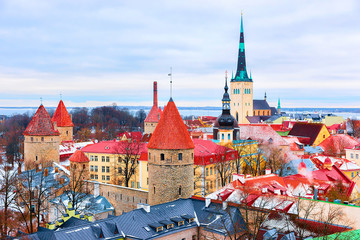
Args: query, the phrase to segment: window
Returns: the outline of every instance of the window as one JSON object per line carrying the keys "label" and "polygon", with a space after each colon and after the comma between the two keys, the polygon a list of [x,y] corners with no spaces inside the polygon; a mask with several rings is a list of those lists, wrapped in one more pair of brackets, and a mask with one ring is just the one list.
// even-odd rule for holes
{"label": "window", "polygon": [[228,139],[229,141],[231,137],[229,133],[228,135]]}
{"label": "window", "polygon": [[94,171],[93,166],[94,165],[90,165],[90,171]]}
{"label": "window", "polygon": [[210,167],[210,175],[214,174],[213,173],[213,169],[214,168]]}
{"label": "window", "polygon": [[352,153],[350,154],[350,158],[354,159],[352,158],[354,158],[354,154]]}
{"label": "window", "polygon": [[178,226],[180,226],[184,225],[184,221],[179,221],[178,224]]}
{"label": "window", "polygon": [[211,180],[210,185],[211,190],[213,187],[213,182]]}
{"label": "window", "polygon": [[165,160],[165,157],[163,153],[160,154],[160,159],[163,160]]}
{"label": "window", "polygon": [[118,185],[122,185],[122,181],[120,180],[118,180]]}
{"label": "window", "polygon": [[33,137],[31,137],[31,141],[33,141]]}
{"label": "window", "polygon": [[142,188],[140,186],[140,182],[137,182],[137,188]]}
{"label": "window", "polygon": [[118,157],[118,163],[121,163],[122,160],[121,157]]}
{"label": "window", "polygon": [[108,174],[106,177],[107,182],[108,181],[110,181],[110,176]]}
{"label": "window", "polygon": [[194,157],[193,156],[193,152],[191,155],[192,160]]}
{"label": "window", "polygon": [[352,179],[354,176],[354,172],[352,172],[351,175]]}
{"label": "window", "polygon": [[95,165],[94,168],[95,172],[98,172],[98,166]]}
{"label": "window", "polygon": [[102,175],[102,180],[105,180],[105,175]]}
{"label": "window", "polygon": [[66,135],[68,136],[68,131],[66,131]]}
{"label": "window", "polygon": [[106,162],[109,162],[109,156],[106,156]]}
{"label": "window", "polygon": [[105,172],[105,166],[102,166],[102,172]]}
{"label": "window", "polygon": [[94,180],[94,175],[93,174],[90,175],[92,180],[93,178]]}
{"label": "window", "polygon": [[154,189],[154,195],[156,193],[156,189],[154,185],[153,191]]}
{"label": "window", "polygon": [[359,154],[354,155],[356,156],[356,159],[359,159]]}
{"label": "window", "polygon": [[98,179],[98,175],[94,175],[94,178],[97,180]]}
{"label": "window", "polygon": [[106,172],[109,173],[109,166],[106,167]]}
{"label": "window", "polygon": [[131,181],[131,188],[135,188],[135,182],[133,181]]}
{"label": "window", "polygon": [[178,160],[182,160],[182,153],[179,153],[178,156]]}
{"label": "window", "polygon": [[224,133],[222,133],[222,140],[224,140]]}
{"label": "window", "polygon": [[121,174],[122,174],[122,168],[120,166],[118,169],[118,173]]}
{"label": "window", "polygon": [[147,186],[149,183],[149,178],[147,178]]}
{"label": "window", "polygon": [[102,162],[105,162],[105,156],[102,156]]}
{"label": "window", "polygon": [[95,161],[98,161],[98,156],[95,156]]}
{"label": "window", "polygon": [[182,189],[180,185],[179,190],[179,195],[183,194],[182,193]]}
{"label": "window", "polygon": [[87,168],[86,167],[85,163],[84,165],[83,163],[83,169]]}
{"label": "window", "polygon": [[210,175],[209,174],[209,170],[210,169],[206,168],[206,176]]}
{"label": "window", "polygon": [[150,161],[151,157],[151,153],[150,152],[148,158]]}
{"label": "window", "polygon": [[44,141],[44,137],[41,137],[41,141]]}
{"label": "window", "polygon": [[90,157],[90,161],[94,161],[93,156],[92,154]]}

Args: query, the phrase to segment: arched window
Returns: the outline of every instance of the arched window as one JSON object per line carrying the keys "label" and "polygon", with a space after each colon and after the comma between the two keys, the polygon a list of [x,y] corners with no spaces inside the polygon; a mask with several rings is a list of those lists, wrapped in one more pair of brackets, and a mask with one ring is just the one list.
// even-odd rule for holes
{"label": "arched window", "polygon": [[83,168],[84,170],[86,166],[84,165],[86,164],[83,164]]}

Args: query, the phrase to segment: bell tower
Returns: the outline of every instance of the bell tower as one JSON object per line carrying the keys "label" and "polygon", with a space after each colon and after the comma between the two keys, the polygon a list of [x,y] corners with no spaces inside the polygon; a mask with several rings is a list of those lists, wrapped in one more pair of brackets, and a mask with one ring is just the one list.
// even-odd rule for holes
{"label": "bell tower", "polygon": [[231,80],[230,86],[231,96],[232,101],[231,102],[231,113],[239,123],[249,123],[246,117],[249,116],[253,116],[253,82],[251,76],[249,77],[247,73],[245,53],[244,35],[243,26],[243,19],[241,14],[241,23],[240,36],[238,56],[237,69],[235,76]]}
{"label": "bell tower", "polygon": [[159,121],[148,144],[148,159],[149,193],[148,197],[150,206],[175,200],[179,198],[188,198],[193,195],[194,189],[194,145],[192,140],[173,100],[171,97]]}

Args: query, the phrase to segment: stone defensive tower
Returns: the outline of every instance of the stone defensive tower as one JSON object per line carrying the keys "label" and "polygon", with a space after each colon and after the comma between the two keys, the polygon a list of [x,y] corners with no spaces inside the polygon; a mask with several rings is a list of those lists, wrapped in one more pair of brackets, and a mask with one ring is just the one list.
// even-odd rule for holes
{"label": "stone defensive tower", "polygon": [[82,188],[86,186],[85,185],[82,181],[91,179],[89,177],[89,164],[90,160],[88,158],[85,154],[85,153],[80,150],[78,150],[69,158],[70,164],[70,179],[71,189],[77,189],[77,191],[81,192]]}
{"label": "stone defensive tower", "polygon": [[161,112],[161,108],[158,108],[157,88],[157,83],[158,82],[154,81],[153,86],[153,106],[144,121],[144,133],[146,134],[153,133],[160,119]]}
{"label": "stone defensive tower", "polygon": [[24,161],[26,169],[30,169],[34,168],[37,164],[42,164],[42,167],[46,167],[51,166],[52,162],[59,162],[59,132],[55,130],[53,126],[49,115],[42,103],[25,130],[23,134],[24,136]]}
{"label": "stone defensive tower", "polygon": [[232,77],[230,85],[231,93],[231,115],[233,115],[239,123],[249,123],[246,117],[249,116],[253,116],[253,83],[252,78],[248,76],[246,67],[245,50],[244,39],[243,20],[241,15],[241,25],[240,36],[238,57],[237,70],[235,76]]}
{"label": "stone defensive tower", "polygon": [[62,100],[61,99],[56,110],[51,120],[53,124],[55,130],[59,131],[60,135],[60,143],[65,142],[72,142],[73,140],[73,127],[74,125],[70,116]]}
{"label": "stone defensive tower", "polygon": [[148,144],[149,193],[148,198],[150,205],[159,204],[175,200],[179,198],[187,198],[193,195],[194,187],[194,145],[192,140],[174,102],[171,97],[154,132]]}

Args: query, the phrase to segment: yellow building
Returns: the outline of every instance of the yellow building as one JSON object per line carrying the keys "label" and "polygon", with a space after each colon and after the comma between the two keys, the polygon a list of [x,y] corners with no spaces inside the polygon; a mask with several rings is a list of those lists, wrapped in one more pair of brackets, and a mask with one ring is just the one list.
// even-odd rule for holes
{"label": "yellow building", "polygon": [[307,143],[307,145],[313,146],[317,146],[326,139],[330,136],[330,134],[328,130],[324,124],[320,123],[319,123],[318,123],[296,122],[291,130],[288,135],[289,136],[293,136],[297,137],[303,140],[300,142],[305,143]]}
{"label": "yellow building", "polygon": [[126,182],[128,179],[128,187],[142,189],[140,175],[141,174],[138,161],[141,153],[146,151],[146,144],[141,142],[117,141],[103,141],[98,143],[86,146],[82,150],[90,160],[89,167],[90,165],[90,179],[104,183],[114,184],[124,186],[126,186]]}

